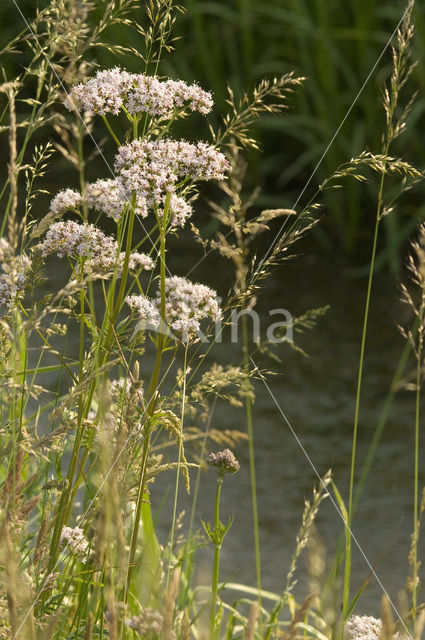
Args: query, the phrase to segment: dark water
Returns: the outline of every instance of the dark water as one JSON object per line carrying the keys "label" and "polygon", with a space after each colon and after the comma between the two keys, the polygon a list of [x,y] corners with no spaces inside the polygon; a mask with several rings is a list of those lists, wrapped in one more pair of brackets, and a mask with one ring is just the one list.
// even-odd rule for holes
{"label": "dark water", "polygon": [[[330,467],[342,496],[347,499],[354,405],[363,308],[366,286],[364,280],[348,278],[339,265],[306,247],[305,254],[276,271],[257,307],[265,319],[271,308],[285,307],[295,315],[329,304],[331,309],[318,321],[317,327],[295,339],[310,356],[304,357],[285,346],[279,347],[280,363],[256,355],[257,364],[277,372],[269,381],[270,390],[287,418],[318,473],[322,476]],[[414,394],[402,390],[396,396],[384,433],[353,522],[353,534],[389,595],[396,601],[408,571],[408,555],[412,525]],[[265,386],[258,380],[255,385],[254,421],[263,582],[263,588],[276,592],[282,590],[302,515],[304,499],[309,497],[317,476]],[[394,323],[408,318],[398,301],[397,284],[388,276],[378,273],[370,318],[358,439],[358,462],[359,468],[365,456],[404,344]],[[234,522],[222,549],[221,579],[255,586],[255,568],[249,471],[248,446],[244,441],[235,452],[241,464],[240,473],[225,480],[222,496],[222,519],[234,513]],[[167,472],[151,487],[152,499],[164,541],[170,529],[175,472]],[[329,499],[323,503],[317,521],[318,529],[330,562],[343,527],[336,509]],[[200,528],[200,519],[212,520],[216,474],[210,469],[202,474],[195,520],[196,528]],[[212,422],[212,427],[245,430],[244,412],[218,402]],[[225,265],[206,259],[190,277],[225,290]],[[378,615],[382,589],[372,575],[356,611]],[[240,363],[240,346],[225,341],[212,350],[210,361]],[[369,575],[370,569],[353,541],[353,588],[357,589]],[[180,253],[169,256],[173,272],[184,276],[195,257],[182,245]],[[298,592],[300,597],[310,589],[305,557],[298,566]],[[198,571],[208,582],[213,552],[208,550],[199,554]],[[185,509],[187,525],[192,502],[180,488],[178,511]],[[149,368],[149,353],[140,365]],[[423,445],[420,458],[423,470]]]}

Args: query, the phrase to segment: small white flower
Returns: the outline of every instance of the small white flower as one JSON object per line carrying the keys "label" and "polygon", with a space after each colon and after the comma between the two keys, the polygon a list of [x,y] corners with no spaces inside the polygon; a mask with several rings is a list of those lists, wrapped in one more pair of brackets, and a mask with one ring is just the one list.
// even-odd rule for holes
{"label": "small white flower", "polygon": [[77,526],[73,528],[66,526],[64,526],[61,533],[60,542],[64,548],[75,556],[79,558],[84,562],[88,562],[90,558],[89,549],[89,544],[82,529]]}
{"label": "small white flower", "polygon": [[[151,257],[143,253],[134,252],[129,255],[129,270],[132,272],[136,272],[140,270],[152,270],[154,266],[154,263]],[[125,253],[120,253],[120,263],[124,260]]]}
{"label": "small white flower", "polygon": [[72,210],[77,208],[81,206],[82,202],[82,198],[81,194],[69,188],[61,191],[55,196],[51,202],[50,206],[50,210],[53,214],[58,215],[63,213],[68,210]]}
{"label": "small white flower", "polygon": [[347,635],[350,640],[379,640],[382,632],[382,623],[381,619],[378,619],[371,616],[353,616],[346,622],[345,629]]}
{"label": "small white flower", "polygon": [[[86,201],[88,208],[103,213],[118,222],[121,218],[125,207],[130,205],[130,199],[126,197],[123,187],[116,179],[108,179],[104,180],[100,179],[94,183],[87,185]],[[148,214],[146,203],[143,199],[138,199],[135,208],[135,215],[145,218]]]}
{"label": "small white flower", "polygon": [[9,243],[5,238],[0,238],[0,306],[11,307],[14,301],[23,296],[28,279],[28,274],[31,266],[31,262],[25,254],[15,255],[12,248]]}
{"label": "small white flower", "polygon": [[102,232],[92,225],[88,224],[82,224],[72,221],[60,221],[51,225],[46,234],[45,240],[41,245],[41,252],[44,257],[53,253],[57,253],[58,257],[82,258],[88,260],[97,258],[106,260],[117,254],[117,244],[115,240]]}
{"label": "small white flower", "polygon": [[126,301],[129,307],[143,324],[143,328],[149,328],[154,330],[158,330],[160,326],[160,315],[153,303],[143,296],[137,295],[131,295],[126,298]]}
{"label": "small white flower", "polygon": [[65,102],[65,106],[70,110],[74,110],[80,108],[90,114],[96,114],[103,115],[110,113],[117,115],[120,111],[123,104],[123,99],[131,82],[131,75],[117,67],[110,70],[105,70],[97,72],[96,76],[84,84],[81,83],[73,87],[69,96]]}
{"label": "small white flower", "polygon": [[158,637],[162,630],[164,622],[163,616],[159,612],[153,611],[149,608],[145,608],[141,614],[125,620],[125,625],[134,630],[141,636],[144,638],[153,636]]}
{"label": "small white flower", "polygon": [[[55,252],[60,258],[66,256],[72,259],[84,259],[84,268],[87,273],[97,273],[106,275],[113,272],[116,268],[118,276],[122,275],[125,253],[118,253],[118,242],[112,237],[107,235],[92,225],[79,223],[72,221],[61,221],[51,225],[46,234],[45,240],[40,246],[43,257]],[[142,270],[151,270],[154,265],[153,260],[148,255],[134,251],[129,256],[128,268],[130,272],[136,272]]]}

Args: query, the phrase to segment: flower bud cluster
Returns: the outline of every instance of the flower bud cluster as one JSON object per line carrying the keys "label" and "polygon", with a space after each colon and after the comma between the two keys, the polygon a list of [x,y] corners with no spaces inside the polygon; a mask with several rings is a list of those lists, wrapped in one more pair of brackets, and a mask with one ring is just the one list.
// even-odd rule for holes
{"label": "flower bud cluster", "polygon": [[230,449],[227,448],[223,450],[216,453],[210,453],[207,457],[207,463],[212,466],[215,466],[220,474],[223,475],[227,473],[233,474],[239,471],[240,467],[239,463],[236,459],[233,453]]}

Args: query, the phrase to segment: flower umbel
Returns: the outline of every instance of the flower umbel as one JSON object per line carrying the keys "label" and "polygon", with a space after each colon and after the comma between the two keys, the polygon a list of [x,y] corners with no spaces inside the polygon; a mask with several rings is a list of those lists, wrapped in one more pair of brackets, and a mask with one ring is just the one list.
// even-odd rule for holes
{"label": "flower umbel", "polygon": [[181,140],[166,139],[157,141],[135,140],[130,143],[119,148],[115,161],[115,169],[118,179],[129,199],[134,191],[138,198],[146,200],[147,206],[154,209],[162,206],[167,193],[173,193],[178,185],[179,181],[223,179],[229,168],[229,164],[224,155],[213,146],[203,142],[194,144]]}
{"label": "flower umbel", "polygon": [[[194,337],[200,330],[200,322],[204,319],[218,320],[221,313],[216,292],[205,285],[193,283],[182,277],[174,276],[165,279],[165,316],[164,320],[171,332],[181,335],[184,342],[190,337]],[[135,314],[151,328],[157,330],[160,326],[160,319],[161,297],[159,290],[155,300],[150,300],[143,296],[134,295],[127,297],[127,303]]]}
{"label": "flower umbel", "polygon": [[[81,259],[85,261],[84,266],[87,273],[94,273],[107,274],[117,268],[117,274],[121,275],[125,253],[118,254],[118,242],[112,237],[106,235],[91,224],[82,224],[71,221],[65,222],[61,221],[51,225],[46,234],[45,240],[40,246],[42,254],[45,257],[53,253],[57,254],[59,258],[66,256],[71,259]],[[134,252],[129,255],[129,270],[133,272],[143,269],[151,270],[154,266],[151,258],[145,254]]]}
{"label": "flower umbel", "polygon": [[84,534],[84,532],[81,528],[77,526],[73,528],[66,526],[64,526],[62,530],[60,539],[61,543],[70,553],[79,558],[84,562],[88,562],[90,558],[89,549],[89,544]]}
{"label": "flower umbel", "polygon": [[72,189],[68,188],[61,191],[55,196],[51,202],[50,207],[50,212],[56,215],[60,215],[68,210],[73,210],[81,206],[83,199],[80,193]]}
{"label": "flower umbel", "polygon": [[0,306],[4,305],[10,307],[15,300],[23,295],[28,278],[28,273],[31,267],[31,263],[28,257],[24,254],[16,256],[7,240],[0,237]]}
{"label": "flower umbel", "polygon": [[[120,221],[125,206],[130,206],[130,201],[126,196],[121,184],[115,179],[100,179],[95,182],[87,186],[86,201],[88,208],[104,214],[112,218],[116,221]],[[137,199],[135,207],[135,215],[145,218],[148,214],[145,199]]]}
{"label": "flower umbel", "polygon": [[129,73],[116,67],[109,70],[98,71],[95,76],[86,82],[74,86],[69,97],[64,103],[69,110],[80,108],[87,113],[103,115],[110,113],[117,115],[122,108],[132,115],[145,112],[151,116],[170,119],[176,110],[188,106],[191,111],[197,111],[206,116],[211,111],[213,104],[211,94],[203,90],[196,84],[188,84],[182,81],[162,80],[155,76]]}

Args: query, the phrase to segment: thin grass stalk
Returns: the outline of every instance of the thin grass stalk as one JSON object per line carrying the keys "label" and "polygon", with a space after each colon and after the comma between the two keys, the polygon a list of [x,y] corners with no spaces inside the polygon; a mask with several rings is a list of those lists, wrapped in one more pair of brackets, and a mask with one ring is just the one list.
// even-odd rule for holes
{"label": "thin grass stalk", "polygon": [[[85,402],[80,398],[77,429],[71,460],[67,475],[67,485],[62,493],[59,504],[56,522],[51,544],[48,571],[52,572],[57,562],[57,556],[61,532],[70,512],[72,505],[71,497],[75,494],[78,487],[78,483],[74,485],[74,478],[77,465],[79,452],[85,428],[83,421],[87,414],[90,407],[92,398],[98,381],[96,376],[89,388]],[[99,343],[100,367],[106,362],[113,337],[112,327],[115,322],[122,304],[128,275],[128,268],[135,214],[135,196],[133,196],[132,203],[130,208],[124,261],[121,281],[110,323],[109,329],[105,337],[103,345]],[[79,365],[79,381],[82,382],[84,361],[84,295],[81,291],[80,306],[80,342]],[[115,289],[115,277],[111,284],[111,291]]]}
{"label": "thin grass stalk", "polygon": [[362,382],[367,331],[374,271],[377,247],[377,243],[382,203],[382,194],[384,179],[382,174],[381,180],[374,234],[366,297],[359,362],[356,397],[351,459],[350,472],[349,499],[347,522],[345,526],[346,530],[345,568],[344,573],[343,602],[343,618],[345,621],[349,606],[351,563],[351,531],[353,503],[354,479],[356,456],[357,439]]}
{"label": "thin grass stalk", "polygon": [[[37,104],[34,104],[29,119],[28,125],[25,131],[25,135],[21,145],[19,153],[16,159],[16,165],[20,167],[22,164],[24,156],[34,130],[34,123],[36,119],[38,108]],[[41,64],[42,71],[38,75],[38,79],[36,95],[36,102],[39,101],[46,79],[46,64],[43,60]],[[9,216],[10,208],[12,204],[12,193],[10,193],[5,209],[1,226],[0,227],[0,237],[4,236],[4,232]],[[8,176],[0,192],[0,200],[1,200],[5,192],[10,181],[10,176]],[[12,109],[11,104],[8,109]],[[8,100],[11,100],[10,95]]]}
{"label": "thin grass stalk", "polygon": [[[411,344],[407,341],[402,352],[395,372],[390,385],[389,391],[380,414],[375,431],[364,461],[353,499],[353,515],[355,511],[376,453],[377,448],[386,425],[397,389],[397,385],[401,380],[408,361],[409,355],[412,349]],[[416,335],[418,328],[418,322],[416,321],[415,326],[412,334]]]}
{"label": "thin grass stalk", "polygon": [[248,333],[248,322],[246,314],[242,314],[243,355],[245,374],[246,393],[244,398],[249,450],[251,497],[253,517],[255,557],[256,575],[257,588],[258,592],[259,620],[261,624],[261,593],[262,587],[260,542],[256,477],[255,460],[255,453],[254,434],[252,414],[252,402],[250,394],[250,363]]}
{"label": "thin grass stalk", "polygon": [[419,445],[420,423],[420,395],[422,383],[422,363],[423,341],[423,326],[425,306],[425,292],[422,287],[421,294],[421,301],[418,318],[419,326],[419,336],[417,352],[416,382],[415,405],[415,425],[414,448],[414,504],[413,527],[412,554],[412,562],[413,566],[412,579],[412,614],[415,633],[416,631],[416,618],[417,608],[418,578],[418,525],[419,503]]}
{"label": "thin grass stalk", "polygon": [[[373,280],[379,228],[384,211],[384,203],[383,198],[385,178],[385,170],[383,169],[380,176],[374,233],[364,314],[357,383],[350,472],[349,497],[346,528],[346,552],[344,574],[343,601],[342,617],[344,622],[348,614],[349,606],[350,579],[351,569],[351,530],[353,506],[354,479],[360,404],[364,363],[364,358]],[[409,43],[413,34],[413,29],[410,25],[411,14],[413,6],[413,0],[409,0],[401,28],[397,31],[397,45],[392,49],[393,57],[393,67],[389,91],[385,88],[383,101],[386,118],[386,124],[384,132],[382,145],[384,158],[388,158],[391,142],[403,131],[408,110],[396,121],[395,114],[401,89],[406,82],[414,66],[408,64],[409,54]]]}
{"label": "thin grass stalk", "polygon": [[102,115],[102,118],[110,134],[117,146],[118,147],[122,146],[118,138],[112,128],[106,116],[107,115]]}

